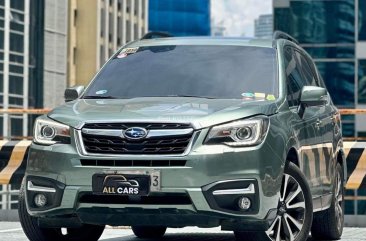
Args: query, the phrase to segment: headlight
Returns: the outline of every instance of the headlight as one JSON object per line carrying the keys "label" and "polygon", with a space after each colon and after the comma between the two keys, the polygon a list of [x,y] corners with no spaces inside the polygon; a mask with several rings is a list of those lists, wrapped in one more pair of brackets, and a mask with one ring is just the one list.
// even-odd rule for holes
{"label": "headlight", "polygon": [[34,130],[34,137],[33,141],[36,143],[44,145],[50,145],[58,143],[63,143],[67,144],[71,143],[70,134],[70,130],[69,126],[50,120],[42,119],[38,119],[35,121]]}
{"label": "headlight", "polygon": [[204,144],[225,144],[231,146],[251,146],[256,145],[261,143],[266,136],[269,124],[269,118],[264,116],[263,116],[237,121],[225,124],[212,127],[207,136]]}

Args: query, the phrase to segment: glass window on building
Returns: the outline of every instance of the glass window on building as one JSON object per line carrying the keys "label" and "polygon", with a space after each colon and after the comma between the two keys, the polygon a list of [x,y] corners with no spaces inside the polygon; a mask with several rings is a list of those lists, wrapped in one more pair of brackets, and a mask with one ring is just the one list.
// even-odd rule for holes
{"label": "glass window on building", "polygon": [[0,30],[1,28],[3,32],[5,22],[4,21],[3,15],[0,15]]}
{"label": "glass window on building", "polygon": [[99,57],[100,64],[100,68],[102,67],[105,62],[105,53],[104,46],[102,45],[100,45],[100,57],[99,55],[100,59]]}
{"label": "glass window on building", "polygon": [[366,104],[366,60],[359,60],[358,65],[359,69],[358,70],[358,103],[361,104]]}
{"label": "glass window on building", "polygon": [[10,21],[13,22],[20,23],[24,23],[24,14],[14,11],[11,11],[10,16]]}
{"label": "glass window on building", "polygon": [[119,13],[121,10],[122,12],[123,0],[118,0],[117,6],[118,8]]}
{"label": "glass window on building", "polygon": [[18,52],[19,53],[23,53],[24,49],[24,37],[23,35],[11,32],[10,35],[10,51]]}
{"label": "glass window on building", "polygon": [[4,48],[4,31],[2,30],[0,30],[0,49],[3,50]]}
{"label": "glass window on building", "polygon": [[10,2],[10,6],[12,9],[21,10],[19,11],[24,11],[24,1],[22,0],[11,0]]}
{"label": "glass window on building", "polygon": [[359,0],[359,35],[359,40],[366,41],[366,0]]}
{"label": "glass window on building", "polygon": [[10,54],[9,57],[10,62],[16,63],[23,64],[23,56],[18,54]]}
{"label": "glass window on building", "polygon": [[[4,92],[3,91],[3,79],[4,75],[3,77],[3,72],[0,71],[0,93]],[[2,99],[2,95],[0,99],[2,100]],[[2,101],[0,102],[3,103]]]}
{"label": "glass window on building", "polygon": [[14,116],[10,116],[9,120],[10,122],[10,135],[16,137],[16,136],[19,137],[23,136],[23,122],[22,118],[21,118]]}
{"label": "glass window on building", "polygon": [[19,108],[23,107],[23,97],[9,97],[9,105],[10,107]]}
{"label": "glass window on building", "polygon": [[137,23],[134,23],[134,39],[138,39],[138,31],[139,29]]}
{"label": "glass window on building", "polygon": [[132,38],[131,33],[131,24],[130,20],[127,20],[126,23],[126,40],[127,42],[131,41],[131,36]]}
{"label": "glass window on building", "polygon": [[275,16],[274,25],[274,29],[285,31],[297,39],[302,43],[355,43],[355,28],[354,24],[355,14],[355,0],[340,0],[336,1],[322,0],[315,1],[303,0],[298,0],[296,1],[290,1],[290,8],[275,8],[274,12]]}
{"label": "glass window on building", "polygon": [[109,13],[108,15],[109,21],[108,26],[109,24],[108,29],[108,34],[109,38],[108,40],[109,42],[113,42],[114,30],[114,17],[112,13]]}
{"label": "glass window on building", "polygon": [[342,133],[343,137],[354,137],[355,135],[355,116],[353,115],[343,115],[341,116],[342,126]]}
{"label": "glass window on building", "polygon": [[9,68],[10,73],[23,74],[23,66],[21,65],[17,65],[11,64],[10,63]]}
{"label": "glass window on building", "polygon": [[304,47],[305,50],[314,58],[346,58],[351,59],[355,58],[355,49],[354,44],[349,45],[351,46],[347,46],[327,47],[322,46],[316,47]]}
{"label": "glass window on building", "polygon": [[13,30],[20,32],[24,32],[24,24],[19,22],[10,21],[10,29]]}
{"label": "glass window on building", "polygon": [[103,39],[104,35],[105,23],[105,12],[104,8],[101,8],[100,12],[101,12],[100,20],[101,18],[100,25],[101,23],[100,30],[100,35]]}
{"label": "glass window on building", "polygon": [[14,94],[22,95],[23,93],[23,77],[11,75],[9,75],[9,93]]}
{"label": "glass window on building", "polygon": [[353,108],[355,103],[354,90],[355,87],[354,74],[355,69],[354,62],[316,62],[320,75],[322,76],[326,86],[331,96],[333,101],[336,105],[340,107],[344,107]]}
{"label": "glass window on building", "polygon": [[0,0],[0,6],[4,6],[5,2],[5,0]]}
{"label": "glass window on building", "polygon": [[161,31],[168,32],[176,36],[201,36],[210,35],[210,0],[205,0],[196,1],[194,0],[183,0],[179,1],[173,0],[167,0],[163,1],[157,0],[150,0],[148,6],[149,10],[148,21],[149,31]]}

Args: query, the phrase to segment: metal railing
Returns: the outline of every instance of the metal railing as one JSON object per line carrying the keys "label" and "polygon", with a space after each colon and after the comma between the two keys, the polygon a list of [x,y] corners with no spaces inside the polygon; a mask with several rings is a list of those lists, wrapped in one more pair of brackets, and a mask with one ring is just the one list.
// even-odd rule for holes
{"label": "metal railing", "polygon": [[0,197],[1,197],[0,204],[0,210],[10,210],[16,208],[17,208],[18,201],[19,191],[18,189],[12,189],[12,185],[10,184],[3,184],[2,186],[1,184]]}
{"label": "metal railing", "polygon": [[[9,210],[16,209],[18,204],[19,185],[4,184],[0,186],[0,210]],[[0,109],[0,115],[7,115],[6,117],[9,118],[13,115],[25,115],[26,118],[28,118],[28,115],[40,115],[48,113],[52,109]],[[0,136],[0,140],[30,140],[33,138],[30,136],[18,136],[10,135],[8,136]]]}

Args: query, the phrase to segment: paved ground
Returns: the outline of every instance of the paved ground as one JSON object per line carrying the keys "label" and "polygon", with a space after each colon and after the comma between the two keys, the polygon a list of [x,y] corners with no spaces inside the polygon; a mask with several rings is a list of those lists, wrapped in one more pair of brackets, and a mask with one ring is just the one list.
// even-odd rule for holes
{"label": "paved ground", "polygon": [[[198,240],[203,241],[234,241],[234,235],[230,232],[221,232],[218,228],[210,229],[186,228],[181,229],[168,229],[167,234],[160,240],[165,241],[194,241]],[[0,241],[28,241],[22,230],[18,222],[0,222]],[[107,228],[104,232],[100,240],[111,241],[138,241],[142,239],[136,239],[131,230],[127,229],[117,229]],[[342,237],[341,241],[355,241],[366,240],[366,228],[346,228]],[[315,241],[311,237],[308,241]]]}

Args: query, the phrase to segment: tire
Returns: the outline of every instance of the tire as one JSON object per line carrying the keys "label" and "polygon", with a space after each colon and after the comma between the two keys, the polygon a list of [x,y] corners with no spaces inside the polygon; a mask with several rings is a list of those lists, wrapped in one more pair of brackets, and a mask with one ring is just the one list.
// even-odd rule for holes
{"label": "tire", "polygon": [[160,238],[165,234],[167,227],[161,226],[132,226],[132,230],[135,235],[139,238],[144,239],[153,239]]}
{"label": "tire", "polygon": [[277,234],[279,234],[281,239],[279,240],[299,241],[303,241],[307,240],[311,227],[313,216],[313,211],[312,198],[309,186],[306,180],[306,178],[295,164],[289,162],[285,167],[280,194],[280,199],[278,203],[278,208],[277,215],[267,231],[263,232],[249,232],[235,231],[234,233],[237,241],[250,241],[267,240],[272,241],[276,240]]}
{"label": "tire", "polygon": [[343,231],[344,219],[344,176],[343,169],[339,163],[337,163],[336,172],[334,176],[333,189],[333,194],[331,206],[327,209],[316,213],[314,215],[311,233],[312,233],[312,237],[318,240],[336,240],[340,239]]}
{"label": "tire", "polygon": [[86,225],[86,224],[79,228],[66,228],[67,233],[65,234],[62,233],[61,228],[41,228],[38,226],[37,219],[29,215],[26,208],[25,198],[24,185],[22,185],[19,196],[19,206],[18,211],[20,222],[24,232],[30,241],[85,241],[85,240],[92,241],[98,241],[103,232],[105,227],[104,226],[90,225]]}

